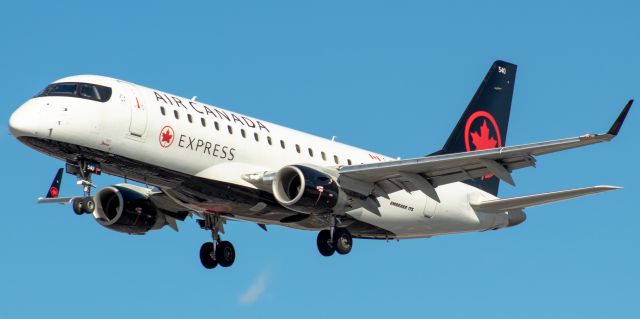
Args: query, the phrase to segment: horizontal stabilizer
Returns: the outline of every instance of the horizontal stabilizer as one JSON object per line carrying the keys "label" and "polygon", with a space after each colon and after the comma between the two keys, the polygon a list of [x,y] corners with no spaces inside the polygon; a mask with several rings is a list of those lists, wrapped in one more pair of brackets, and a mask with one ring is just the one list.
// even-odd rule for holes
{"label": "horizontal stabilizer", "polygon": [[554,192],[539,194],[518,197],[499,199],[484,201],[477,203],[469,203],[476,211],[489,212],[503,212],[550,203],[602,192],[620,189],[622,187],[608,186],[593,186],[590,187]]}
{"label": "horizontal stabilizer", "polygon": [[52,203],[65,204],[70,204],[75,197],[65,197],[51,198],[47,198],[39,197],[37,201],[38,204],[48,204]]}

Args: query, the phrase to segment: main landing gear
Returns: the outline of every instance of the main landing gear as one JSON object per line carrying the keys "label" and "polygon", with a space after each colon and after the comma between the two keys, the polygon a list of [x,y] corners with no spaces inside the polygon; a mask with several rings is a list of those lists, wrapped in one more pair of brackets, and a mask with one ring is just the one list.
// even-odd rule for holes
{"label": "main landing gear", "polygon": [[204,243],[200,249],[200,259],[203,266],[208,269],[212,269],[219,265],[223,267],[229,267],[234,263],[236,254],[233,245],[228,241],[221,241],[219,234],[220,232],[224,233],[224,227],[225,219],[217,214],[205,215],[205,219],[197,221],[202,229],[211,230],[213,241]]}
{"label": "main landing gear", "polygon": [[317,239],[317,246],[320,254],[327,257],[333,255],[335,251],[339,254],[344,255],[348,254],[352,249],[353,240],[351,235],[349,231],[345,228],[339,228],[333,227],[329,230],[323,230],[319,232]]}

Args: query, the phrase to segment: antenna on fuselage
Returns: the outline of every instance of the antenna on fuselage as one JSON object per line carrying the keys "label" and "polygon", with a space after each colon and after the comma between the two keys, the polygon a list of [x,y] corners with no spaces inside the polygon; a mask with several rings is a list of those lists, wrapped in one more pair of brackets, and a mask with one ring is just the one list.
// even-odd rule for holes
{"label": "antenna on fuselage", "polygon": [[196,101],[197,97],[198,96],[193,96],[191,99],[191,101]]}
{"label": "antenna on fuselage", "polygon": [[332,136],[331,140],[332,142],[336,140],[337,136]]}

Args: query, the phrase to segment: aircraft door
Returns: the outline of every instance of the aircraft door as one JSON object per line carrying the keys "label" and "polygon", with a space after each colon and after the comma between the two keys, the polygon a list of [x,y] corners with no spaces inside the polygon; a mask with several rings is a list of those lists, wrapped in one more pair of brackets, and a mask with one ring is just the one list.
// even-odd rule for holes
{"label": "aircraft door", "polygon": [[146,106],[142,97],[139,93],[134,85],[121,82],[121,86],[126,94],[122,102],[130,109],[130,117],[129,134],[134,137],[141,139],[143,138],[146,131],[148,120]]}

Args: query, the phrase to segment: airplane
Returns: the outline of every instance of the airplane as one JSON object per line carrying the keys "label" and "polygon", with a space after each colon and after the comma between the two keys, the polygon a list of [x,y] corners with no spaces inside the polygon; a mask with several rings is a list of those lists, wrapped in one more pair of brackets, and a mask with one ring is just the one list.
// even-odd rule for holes
{"label": "airplane", "polygon": [[[57,80],[19,107],[10,117],[9,126],[12,135],[30,148],[65,162],[65,172],[75,176],[84,194],[70,197],[59,197],[63,168],[58,171],[46,196],[38,199],[39,203],[70,204],[77,215],[90,214],[101,225],[113,231],[138,235],[167,226],[177,231],[179,222],[193,216],[201,228],[211,233],[212,240],[201,245],[199,257],[204,268],[229,267],[234,263],[236,256],[234,245],[222,239],[227,221],[242,221],[255,223],[266,231],[268,224],[318,232],[316,244],[321,256],[346,255],[353,249],[353,238],[395,240],[501,229],[518,225],[526,220],[525,208],[591,194],[620,189],[613,186],[596,186],[507,198],[498,198],[500,181],[515,186],[512,171],[535,165],[537,156],[612,140],[619,132],[633,102],[629,101],[607,132],[506,147],[507,131],[517,68],[515,64],[498,60],[493,63],[447,140],[439,151],[417,158],[402,159],[362,149],[298,131],[212,105],[113,78],[93,75],[78,75]],[[93,177],[103,173],[124,178],[125,183],[103,187],[94,193]],[[130,179],[148,187],[131,184]]]}

